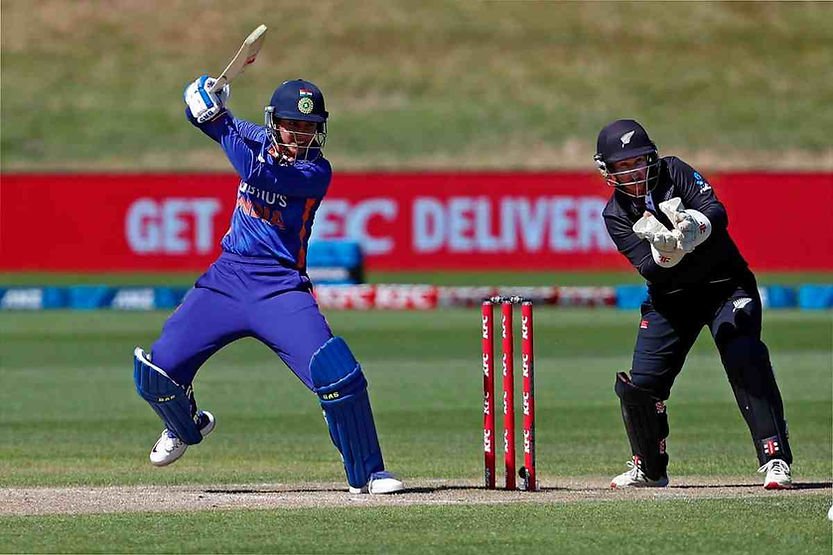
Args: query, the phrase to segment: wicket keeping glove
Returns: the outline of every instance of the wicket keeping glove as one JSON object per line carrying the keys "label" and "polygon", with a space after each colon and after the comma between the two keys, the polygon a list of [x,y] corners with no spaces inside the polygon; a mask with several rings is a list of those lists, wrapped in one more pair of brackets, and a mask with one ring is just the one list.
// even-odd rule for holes
{"label": "wicket keeping glove", "polygon": [[710,220],[703,214],[697,210],[689,209],[685,209],[679,197],[675,197],[659,204],[659,208],[670,220],[680,234],[679,248],[688,253],[692,251],[709,237],[712,229]]}
{"label": "wicket keeping glove", "polygon": [[183,98],[193,118],[199,123],[204,123],[212,120],[225,111],[224,105],[230,94],[230,88],[227,83],[218,93],[212,93],[207,90],[215,83],[215,79],[206,75],[203,75],[187,86],[184,92]]}
{"label": "wicket keeping glove", "polygon": [[644,216],[633,225],[632,229],[639,238],[646,240],[650,243],[653,259],[660,267],[667,268],[673,267],[681,261],[686,252],[679,248],[681,233],[677,230],[670,231],[650,213],[646,212]]}

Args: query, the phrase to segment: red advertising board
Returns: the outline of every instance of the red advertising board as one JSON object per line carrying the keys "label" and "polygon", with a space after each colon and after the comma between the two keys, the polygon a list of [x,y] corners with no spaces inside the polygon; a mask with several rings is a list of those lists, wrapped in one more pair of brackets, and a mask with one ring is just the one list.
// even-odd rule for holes
{"label": "red advertising board", "polygon": [[[330,192],[316,215],[313,239],[357,238],[363,245],[368,269],[401,270],[464,269],[604,270],[628,268],[606,234],[600,214],[610,192],[596,175],[588,173],[398,173],[346,174],[336,174]],[[60,175],[4,174],[0,183],[0,270],[122,271],[201,270],[215,258],[235,203],[238,181],[232,174],[80,174]],[[833,226],[829,223],[833,196],[833,174],[725,173],[710,176],[710,182],[729,211],[730,231],[754,270],[833,270]]]}

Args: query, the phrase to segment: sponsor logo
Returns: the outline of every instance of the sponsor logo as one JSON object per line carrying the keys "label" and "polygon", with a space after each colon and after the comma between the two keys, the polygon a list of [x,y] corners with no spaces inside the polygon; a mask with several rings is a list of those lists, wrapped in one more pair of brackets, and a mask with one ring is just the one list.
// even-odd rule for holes
{"label": "sponsor logo", "polygon": [[642,319],[640,323],[640,329],[648,329],[649,325],[649,324],[648,320],[644,319]]}
{"label": "sponsor logo", "polygon": [[771,456],[775,455],[781,451],[780,445],[777,440],[777,436],[773,436],[762,441],[764,451],[766,455]]}
{"label": "sponsor logo", "polygon": [[532,451],[531,430],[523,430],[523,447],[525,453],[531,453]]}
{"label": "sponsor logo", "polygon": [[337,399],[340,397],[340,393],[337,391],[333,392],[324,394],[320,397],[324,400],[332,400]]}
{"label": "sponsor logo", "polygon": [[43,289],[36,288],[30,289],[11,289],[5,292],[0,300],[0,308],[5,309],[14,309],[18,310],[23,309],[38,310],[43,308],[43,304],[44,293]]}
{"label": "sponsor logo", "polygon": [[111,309],[124,310],[151,310],[155,308],[155,297],[153,288],[143,288],[139,289],[118,289],[111,303]]}
{"label": "sponsor logo", "polygon": [[491,410],[492,404],[491,400],[492,402],[491,396],[487,393],[484,398],[484,415],[489,415],[493,412]]}
{"label": "sponsor logo", "polygon": [[699,187],[699,191],[701,194],[709,191],[712,189],[709,183],[698,172],[694,172],[693,175],[695,182],[695,186]]}
{"label": "sponsor logo", "polygon": [[489,318],[483,315],[482,320],[482,338],[485,339],[489,339],[490,337],[490,333]]}
{"label": "sponsor logo", "polygon": [[531,362],[529,354],[525,353],[522,356],[522,377],[529,377],[530,375],[531,366],[530,362]]}
{"label": "sponsor logo", "polygon": [[490,359],[489,355],[484,353],[482,357],[483,369],[484,375],[488,377],[489,375],[490,377]]}
{"label": "sponsor logo", "polygon": [[522,397],[523,401],[522,405],[523,407],[523,416],[529,416],[531,411],[530,400],[530,396],[528,392],[524,392]]}
{"label": "sponsor logo", "polygon": [[488,453],[492,453],[492,436],[490,430],[484,429],[484,452]]}
{"label": "sponsor logo", "polygon": [[163,254],[168,255],[195,254],[203,254],[211,252],[214,246],[214,219],[222,207],[218,198],[209,198],[169,198],[159,201],[149,198],[139,198],[130,205],[125,216],[124,227],[126,240],[131,252],[139,254]]}
{"label": "sponsor logo", "polygon": [[[328,197],[317,212],[314,237],[320,240],[349,238],[360,241],[366,255],[391,255],[402,248],[416,255],[491,255],[524,253],[549,255],[568,254],[604,254],[616,252],[616,246],[610,238],[600,215],[608,199],[596,196],[558,195],[522,197],[512,196],[493,198],[486,196],[458,195],[448,198],[427,195],[416,197],[411,204],[392,197],[373,197],[356,200]],[[409,221],[411,225],[404,237],[395,232],[399,223]],[[406,237],[410,243],[402,244]]]}
{"label": "sponsor logo", "polygon": [[241,181],[238,188],[238,192],[260,200],[269,205],[276,205],[282,208],[286,208],[288,204],[287,196],[273,192],[264,190],[250,185],[244,181]]}

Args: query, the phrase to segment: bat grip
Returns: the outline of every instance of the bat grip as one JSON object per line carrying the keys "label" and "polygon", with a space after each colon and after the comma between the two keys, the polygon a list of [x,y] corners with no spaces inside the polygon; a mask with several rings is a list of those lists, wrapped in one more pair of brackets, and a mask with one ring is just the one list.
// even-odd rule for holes
{"label": "bat grip", "polygon": [[227,82],[226,76],[221,76],[216,79],[212,86],[207,89],[207,92],[212,93],[216,93],[220,91],[224,87]]}

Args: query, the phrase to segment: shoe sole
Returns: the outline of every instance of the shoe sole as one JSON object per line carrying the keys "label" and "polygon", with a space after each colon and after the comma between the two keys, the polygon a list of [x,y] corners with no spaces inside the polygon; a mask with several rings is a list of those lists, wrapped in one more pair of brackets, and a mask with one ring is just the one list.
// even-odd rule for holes
{"label": "shoe sole", "polygon": [[383,489],[378,489],[382,486],[377,485],[374,489],[371,485],[370,489],[366,486],[362,488],[355,488],[351,486],[348,488],[349,494],[361,494],[382,495],[395,493],[403,491],[406,488],[402,482],[398,482],[394,485],[387,486]]}
{"label": "shoe sole", "polygon": [[374,495],[380,495],[391,494],[403,491],[405,488],[403,483],[400,482],[395,485],[386,487],[383,489],[377,489],[371,488],[370,494]]}

